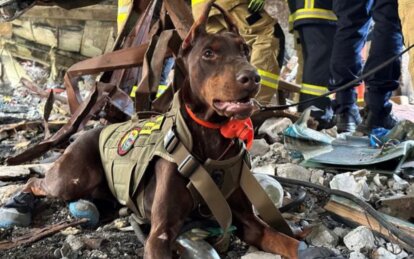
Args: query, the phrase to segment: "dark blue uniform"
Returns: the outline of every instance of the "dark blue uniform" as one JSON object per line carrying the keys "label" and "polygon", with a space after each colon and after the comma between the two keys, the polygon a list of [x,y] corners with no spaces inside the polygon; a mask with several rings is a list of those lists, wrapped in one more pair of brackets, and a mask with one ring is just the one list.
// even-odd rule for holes
{"label": "dark blue uniform", "polygon": [[[402,44],[401,27],[398,15],[398,4],[397,0],[333,0],[333,10],[338,18],[338,23],[331,58],[331,77],[329,90],[333,90],[357,78],[361,73],[363,65],[360,54],[367,37],[372,21],[375,23],[371,36],[371,45],[368,59],[364,68],[364,73],[369,71],[391,57],[398,54],[402,48]],[[365,82],[367,92],[365,96],[366,107],[371,113],[369,124],[374,127],[385,127],[390,126],[383,120],[391,113],[391,105],[389,101],[392,91],[398,88],[399,84],[398,80],[400,76],[400,60],[397,60],[390,65],[366,79]],[[357,116],[358,109],[356,105],[356,94],[355,89],[349,90],[337,93],[336,97],[335,106],[336,114],[348,116],[348,120],[353,120],[349,118],[349,114]],[[356,118],[355,121],[357,125],[361,121]],[[360,85],[360,82],[354,85]]]}
{"label": "dark blue uniform", "polygon": [[[288,0],[289,8],[291,13],[290,18],[291,29],[295,30],[299,36],[298,43],[301,49],[303,60],[298,60],[303,63],[303,72],[302,70],[300,101],[302,101],[322,95],[328,91],[330,55],[331,56],[333,41],[336,29],[336,22],[337,18],[332,10],[332,0]],[[328,126],[332,118],[333,114],[331,106],[331,101],[329,97],[323,97],[314,102],[304,104],[299,106],[297,110],[302,111],[313,104],[322,111],[312,111],[311,115],[320,122],[319,128],[324,128]]]}

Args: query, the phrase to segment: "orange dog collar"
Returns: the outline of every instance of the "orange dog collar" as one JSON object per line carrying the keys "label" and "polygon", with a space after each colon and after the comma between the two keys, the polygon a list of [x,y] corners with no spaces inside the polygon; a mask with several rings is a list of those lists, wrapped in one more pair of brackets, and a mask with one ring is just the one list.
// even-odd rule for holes
{"label": "orange dog collar", "polygon": [[254,132],[252,122],[250,118],[243,120],[238,120],[234,119],[230,121],[223,125],[218,124],[205,121],[197,117],[196,116],[187,105],[185,107],[187,112],[192,119],[198,124],[204,127],[212,129],[219,129],[222,136],[229,139],[236,138],[240,139],[246,143],[246,147],[249,151],[253,143],[254,136]]}

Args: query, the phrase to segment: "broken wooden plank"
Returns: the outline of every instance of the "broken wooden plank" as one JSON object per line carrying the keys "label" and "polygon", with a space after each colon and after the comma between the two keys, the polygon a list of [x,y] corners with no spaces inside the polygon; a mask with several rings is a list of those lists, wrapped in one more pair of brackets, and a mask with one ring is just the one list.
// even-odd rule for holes
{"label": "broken wooden plank", "polygon": [[[329,202],[325,205],[324,209],[348,221],[355,223],[359,225],[363,225],[382,235],[386,237],[390,240],[394,240],[396,238],[374,218],[367,213],[360,207],[353,202],[347,199],[335,196],[332,196]],[[392,224],[408,235],[414,238],[414,225],[408,222],[382,213],[385,218]]]}
{"label": "broken wooden plank", "polygon": [[[41,97],[44,98],[48,98],[49,94],[50,94],[49,91],[47,91],[41,88],[32,82],[24,78],[22,78],[21,81],[22,84],[27,88],[37,94]],[[66,97],[55,95],[54,97],[55,99],[63,104],[67,104],[68,102]]]}
{"label": "broken wooden plank", "polygon": [[16,178],[28,177],[29,175],[33,173],[37,173],[43,175],[44,175],[47,170],[51,167],[53,163],[47,163],[43,164],[31,164],[12,166],[0,166],[0,180],[12,180]]}
{"label": "broken wooden plank", "polygon": [[164,5],[181,39],[185,39],[191,27],[194,22],[190,7],[184,2],[186,1],[178,0],[170,0],[168,1],[164,1]]}
{"label": "broken wooden plank", "polygon": [[116,22],[117,18],[117,5],[95,5],[93,6],[73,9],[71,10],[66,10],[62,8],[54,6],[53,7],[41,6],[35,6],[25,13],[21,18],[42,18],[53,19],[76,20],[81,20],[104,21],[109,21]]}
{"label": "broken wooden plank", "polygon": [[[36,121],[23,121],[15,123],[9,124],[5,124],[0,126],[0,133],[7,132],[13,132],[21,130],[32,130],[34,129],[42,126],[42,122],[43,121],[40,120]],[[56,130],[60,128],[67,123],[67,120],[57,120],[55,121],[50,121],[48,122],[49,126],[50,127]]]}

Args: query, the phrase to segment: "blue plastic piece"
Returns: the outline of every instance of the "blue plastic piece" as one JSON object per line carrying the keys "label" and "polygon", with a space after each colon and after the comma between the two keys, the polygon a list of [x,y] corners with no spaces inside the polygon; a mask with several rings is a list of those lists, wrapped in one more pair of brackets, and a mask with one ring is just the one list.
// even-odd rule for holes
{"label": "blue plastic piece", "polygon": [[69,203],[69,210],[72,215],[76,218],[86,218],[90,220],[84,225],[87,227],[93,227],[97,225],[99,221],[99,212],[97,208],[92,202],[85,200],[80,200],[73,202]]}

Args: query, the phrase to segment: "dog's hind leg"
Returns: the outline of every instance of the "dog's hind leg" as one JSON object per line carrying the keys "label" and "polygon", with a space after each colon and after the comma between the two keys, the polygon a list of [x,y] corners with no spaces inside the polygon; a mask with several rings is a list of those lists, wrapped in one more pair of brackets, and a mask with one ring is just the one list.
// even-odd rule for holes
{"label": "dog's hind leg", "polygon": [[64,153],[53,165],[46,173],[44,179],[35,178],[31,178],[19,193],[13,196],[0,210],[0,227],[10,227],[14,225],[26,226],[30,223],[31,215],[34,206],[35,196],[46,196],[59,198],[65,200],[72,200],[87,197],[102,185],[104,177],[98,146],[99,142],[99,136],[101,129],[93,129],[83,134],[72,144],[66,149]]}
{"label": "dog's hind leg", "polygon": [[229,199],[229,202],[233,212],[234,218],[234,222],[238,229],[238,235],[241,239],[249,244],[257,247],[264,251],[281,255],[285,257],[293,259],[298,258],[298,252],[301,242],[284,234],[274,230],[262,222],[254,215],[251,204],[241,189],[237,189]]}
{"label": "dog's hind leg", "polygon": [[171,258],[174,243],[184,223],[184,221],[191,211],[193,206],[193,200],[186,186],[188,181],[178,173],[176,165],[160,158],[155,165],[155,177],[152,177],[148,185],[145,201],[146,206],[152,204],[150,211],[146,212],[150,214],[151,224],[151,229],[145,247],[145,253],[144,258]]}

